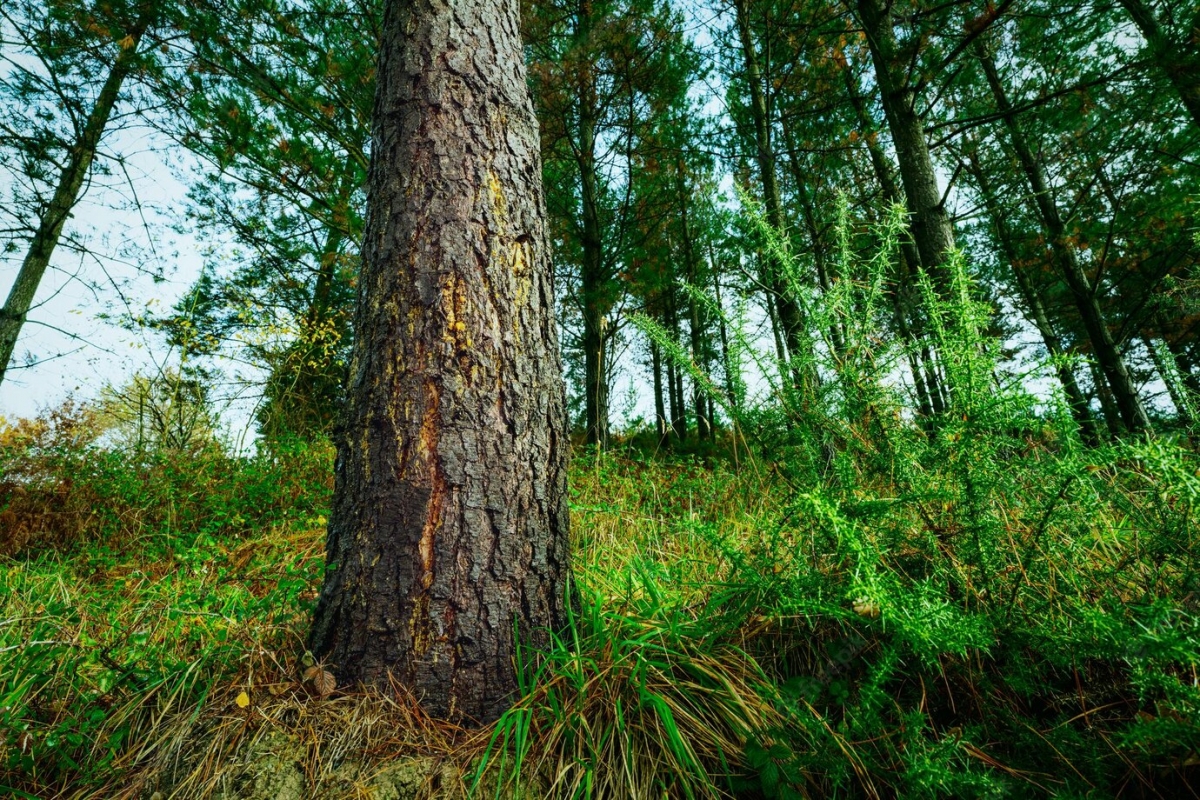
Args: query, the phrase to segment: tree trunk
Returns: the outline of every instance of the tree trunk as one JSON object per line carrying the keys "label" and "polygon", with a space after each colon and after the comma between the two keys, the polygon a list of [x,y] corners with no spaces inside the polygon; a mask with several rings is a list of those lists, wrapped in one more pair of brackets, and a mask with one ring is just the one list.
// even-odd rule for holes
{"label": "tree trunk", "polygon": [[1098,432],[1086,399],[1081,390],[1073,369],[1057,357],[1068,352],[1049,318],[1037,287],[1031,278],[1020,266],[1014,237],[976,153],[971,151],[968,166],[974,176],[986,208],[994,224],[1003,255],[1008,261],[1015,277],[1023,300],[1049,354],[1054,362],[1054,367],[1083,441],[1094,447],[1099,441]]}
{"label": "tree trunk", "polygon": [[977,42],[976,53],[982,65],[998,109],[1002,115],[1019,162],[1034,196],[1037,211],[1044,227],[1061,274],[1070,291],[1092,345],[1095,356],[1108,382],[1125,427],[1134,432],[1150,430],[1151,426],[1123,356],[1105,322],[1091,282],[1079,261],[1040,164],[1019,126],[992,57],[981,42]]}
{"label": "tree trunk", "polygon": [[897,155],[907,207],[911,216],[911,229],[921,263],[937,289],[945,295],[950,285],[944,266],[947,255],[954,245],[952,228],[945,208],[921,120],[915,107],[915,93],[906,75],[909,60],[900,51],[895,36],[890,3],[883,0],[857,0],[857,7],[872,58],[884,113]]}
{"label": "tree trunk", "polygon": [[659,344],[651,339],[650,346],[653,390],[655,407],[655,429],[657,434],[659,447],[665,447],[669,445],[670,430],[667,423],[666,409],[664,401],[662,373],[662,360]]}
{"label": "tree trunk", "polygon": [[371,150],[370,190],[348,394],[337,442],[336,483],[327,543],[328,566],[310,637],[311,650],[331,665],[340,685],[389,686],[389,674],[411,690],[431,716],[470,723],[494,720],[510,705],[516,690],[516,647],[540,648],[565,624],[568,571],[565,402],[555,328],[537,125],[527,90],[517,0],[409,0],[385,4]]}
{"label": "tree trunk", "polygon": [[[749,18],[749,0],[735,0],[736,19],[751,98],[750,110],[754,121],[756,158],[763,190],[763,199],[767,222],[781,237],[786,234],[771,138],[771,122],[757,52],[754,45]],[[777,258],[767,257],[768,274],[763,284],[770,288],[772,296],[769,300],[774,309],[791,360],[793,382],[805,398],[815,398],[819,385],[815,364],[809,363],[812,346],[801,308],[793,296],[785,275],[785,267]]]}
{"label": "tree trunk", "polygon": [[1172,403],[1177,408],[1177,415],[1184,425],[1190,428],[1194,423],[1193,407],[1187,394],[1188,390],[1182,380],[1172,355],[1163,342],[1161,349],[1151,336],[1143,336],[1144,343],[1166,388]]}
{"label": "tree trunk", "polygon": [[[924,322],[917,314],[913,281],[914,271],[922,260],[914,240],[908,236],[902,236],[899,244],[900,259],[891,294],[894,318],[902,336],[913,344],[914,348],[907,348],[907,358],[913,378],[920,413],[927,418],[943,410],[941,390],[936,378],[930,350],[923,332]],[[907,206],[894,174],[894,167],[871,130],[874,126],[848,67],[842,71],[847,92],[857,118],[873,169],[885,200],[889,203]]]}
{"label": "tree trunk", "polygon": [[[669,400],[671,416],[671,427],[680,442],[686,441],[688,434],[688,424],[684,385],[683,371],[674,358],[667,358],[669,393]],[[673,341],[677,346],[681,339],[676,292],[672,285],[667,291],[667,327]]]}
{"label": "tree trunk", "polygon": [[1197,373],[1186,349],[1181,342],[1180,338],[1164,335],[1164,339],[1170,352],[1174,359],[1185,385],[1191,393],[1192,397],[1200,401],[1200,377]]}
{"label": "tree trunk", "polygon": [[[608,366],[606,356],[607,291],[597,182],[596,145],[597,105],[596,80],[590,60],[583,59],[580,68],[578,104],[579,145],[577,157],[580,173],[582,231],[581,244],[582,255],[581,296],[583,309],[585,376],[585,422],[587,443],[603,447],[607,445],[609,433],[608,392]],[[577,8],[575,38],[585,48],[591,35],[593,9],[591,0],[580,0]]]}
{"label": "tree trunk", "polygon": [[1115,439],[1120,437],[1124,431],[1120,414],[1107,381],[1096,360],[1090,359],[1089,363],[1092,375],[1093,385],[1103,413],[1105,422],[1111,437]]}
{"label": "tree trunk", "polygon": [[[686,179],[682,156],[676,159],[676,191],[680,205],[680,221],[688,279],[693,291],[699,291],[699,258],[695,248],[690,221],[689,210],[690,197],[687,191]],[[709,365],[708,352],[710,348],[706,339],[706,316],[695,298],[690,292],[687,299],[688,310],[689,335],[692,360],[697,367],[707,374]],[[693,380],[692,392],[698,439],[709,437],[712,431],[708,400],[700,383]]]}
{"label": "tree trunk", "polygon": [[728,401],[735,412],[741,410],[741,393],[739,389],[741,379],[738,366],[734,364],[734,354],[731,348],[725,317],[727,313],[721,296],[720,275],[710,241],[709,255],[710,271],[712,276],[715,301],[720,312],[717,316],[719,339],[721,346],[722,367],[724,372],[726,393]]}
{"label": "tree trunk", "polygon": [[1177,92],[1196,125],[1200,127],[1200,57],[1197,53],[1196,28],[1200,18],[1193,20],[1188,35],[1188,41],[1182,45],[1171,40],[1160,24],[1152,9],[1144,0],[1119,0],[1145,38],[1154,64],[1162,69]]}
{"label": "tree trunk", "polygon": [[126,37],[121,39],[117,56],[78,138],[68,154],[66,163],[53,196],[42,214],[28,251],[0,315],[0,383],[2,383],[14,352],[18,338],[39,286],[61,236],[64,225],[79,198],[105,129],[119,97],[122,85],[135,63],[142,37],[152,24],[158,10],[152,3],[143,8]]}

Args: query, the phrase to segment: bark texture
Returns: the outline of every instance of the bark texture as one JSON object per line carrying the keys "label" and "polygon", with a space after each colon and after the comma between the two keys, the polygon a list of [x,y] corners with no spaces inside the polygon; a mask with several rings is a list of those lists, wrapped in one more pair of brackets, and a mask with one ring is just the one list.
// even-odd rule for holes
{"label": "bark texture", "polygon": [[339,433],[335,493],[327,541],[328,567],[310,638],[312,651],[332,665],[340,684],[386,686],[389,673],[414,692],[430,715],[468,723],[494,720],[510,705],[516,688],[516,646],[538,646],[564,624],[568,573],[565,404],[552,306],[552,284],[544,216],[538,131],[526,84],[516,0],[388,0],[385,9],[374,116],[370,191],[347,401]]}
{"label": "bark texture", "polygon": [[891,4],[882,0],[858,0],[857,7],[872,59],[884,113],[896,152],[907,207],[911,215],[911,230],[922,266],[939,289],[945,291],[950,283],[943,264],[954,245],[952,227],[944,205],[921,119],[916,108],[916,94],[907,76],[911,59],[901,48],[896,39]]}
{"label": "bark texture", "polygon": [[0,383],[2,383],[18,338],[43,276],[48,267],[70,213],[79,200],[102,137],[119,97],[123,83],[135,65],[142,37],[152,24],[156,11],[152,5],[146,5],[121,42],[119,51],[83,127],[78,139],[70,150],[54,194],[41,216],[28,251],[0,314]]}

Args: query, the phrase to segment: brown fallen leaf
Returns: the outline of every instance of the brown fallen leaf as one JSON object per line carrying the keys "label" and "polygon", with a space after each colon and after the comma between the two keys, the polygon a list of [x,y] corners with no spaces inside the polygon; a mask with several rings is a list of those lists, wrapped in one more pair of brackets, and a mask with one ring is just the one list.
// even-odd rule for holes
{"label": "brown fallen leaf", "polygon": [[303,674],[302,681],[310,690],[322,699],[329,697],[337,688],[336,679],[333,674],[318,665],[314,665],[307,668]]}

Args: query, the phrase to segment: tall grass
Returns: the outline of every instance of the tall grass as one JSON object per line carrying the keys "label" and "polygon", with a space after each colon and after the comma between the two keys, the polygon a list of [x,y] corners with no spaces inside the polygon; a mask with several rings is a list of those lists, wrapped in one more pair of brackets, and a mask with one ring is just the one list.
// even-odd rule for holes
{"label": "tall grass", "polygon": [[[1009,374],[987,329],[989,312],[956,256],[948,294],[923,283],[921,314],[950,393],[950,409],[933,422],[914,419],[897,371],[908,344],[878,337],[899,223],[895,214],[880,229],[855,228],[846,215],[834,292],[803,294],[820,384],[804,395],[732,316],[725,322],[744,353],[764,366],[772,388],[761,397],[728,398],[703,374],[648,321],[644,327],[727,408],[725,445],[705,459],[652,457],[633,450],[576,458],[571,473],[575,576],[580,603],[547,652],[522,652],[522,695],[497,725],[473,733],[429,720],[400,686],[385,694],[329,694],[302,645],[321,568],[320,515],[329,495],[323,448],[244,460],[205,450],[189,455],[187,475],[109,455],[98,443],[7,436],[0,451],[14,475],[1,503],[35,521],[62,496],[77,498],[69,531],[30,536],[0,566],[0,790],[37,797],[278,797],[546,796],[575,798],[756,797],[776,798],[1193,797],[1200,760],[1200,634],[1196,512],[1200,499],[1200,458],[1182,442],[1163,437],[1084,447],[1062,402],[1041,403],[1024,391],[1024,375]],[[87,498],[100,498],[104,513],[86,513]]]}

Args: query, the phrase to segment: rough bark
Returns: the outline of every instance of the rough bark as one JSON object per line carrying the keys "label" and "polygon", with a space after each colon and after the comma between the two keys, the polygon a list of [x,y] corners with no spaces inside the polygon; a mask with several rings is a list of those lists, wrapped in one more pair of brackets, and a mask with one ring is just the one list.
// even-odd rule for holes
{"label": "rough bark", "polygon": [[516,0],[391,0],[385,7],[373,128],[369,200],[347,401],[337,439],[336,484],[327,542],[328,566],[310,637],[311,651],[331,665],[340,685],[388,686],[389,674],[412,691],[431,715],[470,723],[492,721],[508,707],[516,690],[516,646],[542,646],[565,622],[568,564],[565,403],[555,328],[537,125],[527,90]]}
{"label": "rough bark", "polygon": [[857,0],[857,7],[873,63],[885,117],[897,155],[906,204],[911,216],[911,231],[922,266],[938,289],[945,292],[950,283],[944,267],[948,252],[954,247],[952,227],[943,202],[922,122],[916,108],[916,92],[907,77],[909,59],[901,51],[895,36],[890,3],[883,0]]}
{"label": "rough bark", "polygon": [[1015,153],[1032,192],[1038,216],[1045,230],[1056,264],[1071,294],[1092,346],[1093,352],[1108,383],[1125,427],[1134,432],[1149,430],[1151,426],[1124,358],[1104,320],[1092,283],[1079,260],[1040,163],[1019,125],[993,59],[980,41],[976,50],[998,109],[1001,113]]}
{"label": "rough bark", "polygon": [[59,241],[66,221],[79,199],[102,137],[119,97],[123,83],[135,65],[142,37],[152,24],[157,11],[151,3],[143,8],[138,18],[120,41],[118,53],[77,140],[69,152],[55,192],[40,218],[28,251],[0,314],[0,383],[2,383],[13,355],[18,338],[39,286]]}

